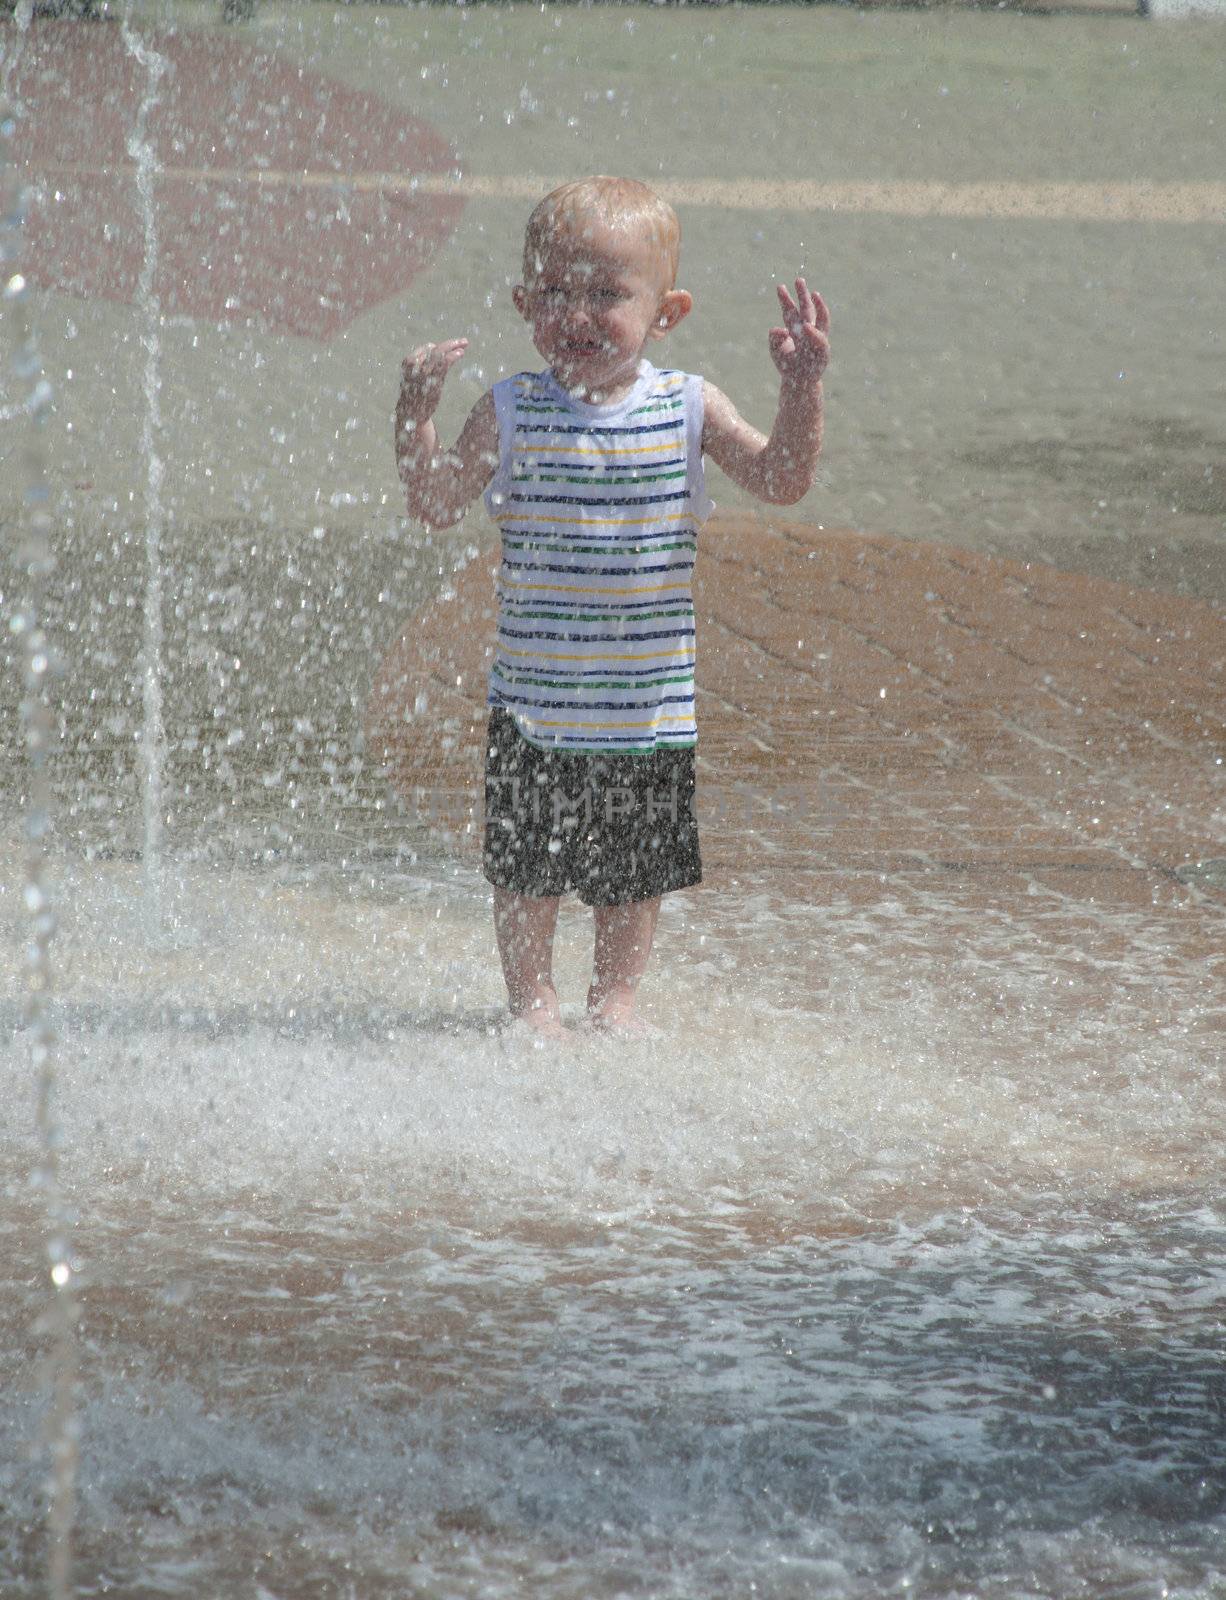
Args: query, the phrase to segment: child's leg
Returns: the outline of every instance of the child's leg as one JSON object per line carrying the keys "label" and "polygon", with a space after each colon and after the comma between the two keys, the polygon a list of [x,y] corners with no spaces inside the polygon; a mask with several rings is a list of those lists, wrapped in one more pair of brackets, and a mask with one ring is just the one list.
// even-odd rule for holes
{"label": "child's leg", "polygon": [[656,897],[619,905],[594,907],[595,943],[593,976],[587,999],[588,1012],[594,1021],[606,1026],[621,1027],[634,1024],[636,992],[650,954],[661,901]]}
{"label": "child's leg", "polygon": [[512,1015],[523,1019],[542,1032],[557,1033],[561,1031],[560,1011],[552,976],[552,953],[559,903],[559,897],[530,897],[497,887],[494,891],[495,932]]}

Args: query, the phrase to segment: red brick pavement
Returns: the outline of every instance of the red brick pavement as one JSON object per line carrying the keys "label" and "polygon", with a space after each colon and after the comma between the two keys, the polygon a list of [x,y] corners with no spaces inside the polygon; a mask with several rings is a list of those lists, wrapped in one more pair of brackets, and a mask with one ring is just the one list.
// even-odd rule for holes
{"label": "red brick pavement", "polygon": [[[802,828],[783,811],[769,830],[778,860],[812,866],[815,841],[829,865],[847,869],[905,865],[1050,870],[1072,867],[1123,868],[1166,879],[1174,869],[1223,850],[1226,629],[1216,607],[1177,597],[941,545],[716,518],[706,532],[697,588],[702,776],[714,822],[711,862],[732,866],[745,842],[743,790],[786,806],[809,799]],[[486,665],[493,619],[493,554],[484,555],[459,573],[449,594],[413,620],[384,662],[370,707],[371,742],[385,749],[400,791],[475,792]],[[425,710],[405,716],[421,694]]]}
{"label": "red brick pavement", "polygon": [[[1226,896],[1208,880],[1181,881],[1180,870],[1226,854],[1226,740],[1223,731],[1226,626],[1212,605],[941,545],[720,517],[705,531],[698,572],[700,793],[706,883],[765,891],[774,906],[861,908],[889,981],[926,964],[945,975],[960,964],[1001,974],[1032,961],[1067,985],[1067,1005],[1117,1004],[1138,971],[1199,1027],[1220,1026]],[[461,849],[475,842],[495,557],[486,552],[458,574],[450,591],[411,622],[386,656],[369,705],[368,736],[412,809],[455,825]],[[826,955],[803,929],[785,956],[799,992],[821,992]],[[714,896],[702,915],[743,932],[744,911]]]}

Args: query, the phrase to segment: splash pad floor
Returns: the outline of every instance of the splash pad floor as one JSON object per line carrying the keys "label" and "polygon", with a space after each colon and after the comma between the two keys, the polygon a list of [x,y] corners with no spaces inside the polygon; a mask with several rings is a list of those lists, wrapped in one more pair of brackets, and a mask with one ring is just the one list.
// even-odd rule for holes
{"label": "splash pad floor", "polygon": [[[1198,975],[1190,994],[1212,995],[1223,977],[1215,937],[1222,910],[1223,762],[1218,713],[1224,666],[1217,607],[942,546],[719,517],[704,533],[698,590],[700,785],[710,883],[703,908],[717,919],[728,886],[769,885],[777,901],[856,909],[891,908],[868,956],[895,966],[899,979],[939,962],[990,970],[989,949],[1047,951],[1070,987],[1091,994],[1103,971],[1126,961],[1131,929],[1150,922],[1178,968]],[[488,554],[462,568],[446,595],[415,617],[382,665],[369,711],[369,746],[384,753],[410,810],[434,811],[474,840],[489,624],[496,557]],[[825,989],[822,941],[780,955],[780,982],[799,1002]],[[946,906],[944,935],[919,908],[934,897]]]}
{"label": "splash pad floor", "polygon": [[[710,885],[668,904],[645,1005],[662,1032],[645,1045],[590,1038],[543,1050],[497,1026],[499,998],[484,889],[466,857],[241,865],[169,860],[169,934],[147,936],[138,863],[65,858],[59,999],[66,1169],[80,1210],[84,1360],[81,1565],[98,1592],[332,1597],[534,1592],[551,1596],[832,1595],[1125,1597],[1159,1591],[1212,1600],[1225,1567],[1220,1433],[1221,885],[1189,869],[1218,848],[1215,611],[1198,603],[928,546],[726,520],[709,530],[702,597]],[[490,563],[477,556],[389,654],[371,710],[375,733],[393,680],[428,699],[398,750],[400,783],[459,795],[481,710],[445,684],[478,669]],[[40,1222],[23,1184],[27,1142],[5,1134],[4,1434],[13,1460],[37,1428],[38,1397],[23,1385]],[[0,1538],[19,1596],[37,1593],[37,1472],[13,1473]],[[585,945],[577,916],[562,928],[561,982],[579,993]],[[8,1104],[30,1092],[19,1039],[2,1058]]]}

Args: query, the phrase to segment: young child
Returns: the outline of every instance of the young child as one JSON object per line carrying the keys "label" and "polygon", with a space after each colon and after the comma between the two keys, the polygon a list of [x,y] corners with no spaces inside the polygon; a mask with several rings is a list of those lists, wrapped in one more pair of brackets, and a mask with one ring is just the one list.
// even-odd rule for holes
{"label": "young child", "polygon": [[404,361],[396,417],[396,456],[410,515],[432,528],[452,526],[481,492],[503,536],[496,645],[489,689],[484,872],[494,887],[495,930],[512,1013],[546,1035],[563,1032],[551,963],[559,897],[573,888],[595,913],[595,955],[586,1008],[598,1027],[635,1030],[635,994],[650,952],[662,894],[701,881],[694,808],[694,614],[691,585],[698,530],[712,508],[703,483],[706,455],[748,492],[771,503],[794,504],[813,483],[822,434],[822,374],[829,356],[829,313],[802,279],[778,291],[784,325],[769,330],[769,350],[782,379],[778,412],[769,438],[747,423],[724,394],[702,378],[653,368],[645,353],[690,314],[692,295],[676,286],[680,229],[671,207],[634,179],[592,177],[563,185],[539,203],[526,225],[522,281],[511,296],[547,367],[500,382],[474,406],[452,451],[442,451],[433,420],[447,373],[468,349],[465,338],[422,347]]}

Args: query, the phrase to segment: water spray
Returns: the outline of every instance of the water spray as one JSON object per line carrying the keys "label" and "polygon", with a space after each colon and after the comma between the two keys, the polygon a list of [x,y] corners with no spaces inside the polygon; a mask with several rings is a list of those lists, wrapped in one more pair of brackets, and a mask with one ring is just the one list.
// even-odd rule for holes
{"label": "water spray", "polygon": [[[56,924],[47,861],[53,808],[47,767],[54,730],[48,695],[53,655],[44,622],[46,585],[54,568],[50,499],[43,431],[52,400],[29,311],[27,281],[21,269],[25,202],[13,152],[18,120],[0,95],[0,278],[13,352],[11,364],[15,402],[6,420],[25,430],[25,491],[15,559],[19,587],[8,624],[20,652],[23,675],[21,718],[28,768],[28,795],[25,814],[25,869],[27,1021],[36,1086],[39,1155],[31,1181],[42,1197],[46,1222],[50,1300],[37,1330],[50,1336],[50,1406],[46,1424],[46,1444],[50,1460],[48,1527],[50,1600],[67,1600],[72,1592],[72,1558],[79,1429],[76,1402],[79,1361],[71,1213],[61,1188],[59,1165],[61,1134],[56,1111],[56,1040],[50,1013],[52,978],[51,946]],[[17,15],[19,49],[31,16],[28,3]],[[4,91],[16,57],[5,62]]]}
{"label": "water spray", "polygon": [[141,662],[143,724],[139,748],[143,803],[143,862],[146,912],[151,936],[157,936],[163,929],[163,775],[165,744],[162,683],[163,625],[161,543],[164,514],[162,499],[164,461],[160,453],[161,419],[161,305],[155,287],[159,250],[154,187],[160,162],[148,134],[149,117],[158,101],[160,81],[171,65],[134,26],[132,0],[126,0],[121,21],[124,46],[146,74],[144,90],[133,127],[125,143],[136,168],[136,183],[144,240],[142,264],[137,285],[137,300],[143,324],[141,340],[145,353],[143,384],[145,400],[141,448],[145,469],[144,513],[146,576]]}

